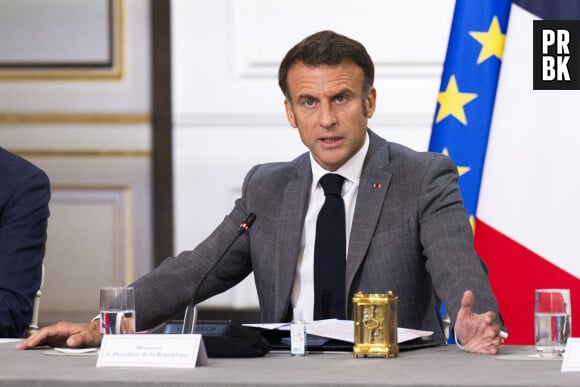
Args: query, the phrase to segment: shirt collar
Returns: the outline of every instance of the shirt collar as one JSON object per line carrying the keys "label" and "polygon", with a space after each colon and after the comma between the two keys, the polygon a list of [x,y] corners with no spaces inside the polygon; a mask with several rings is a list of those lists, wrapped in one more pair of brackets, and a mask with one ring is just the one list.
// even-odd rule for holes
{"label": "shirt collar", "polygon": [[364,162],[369,146],[369,136],[367,131],[365,138],[365,141],[361,149],[344,164],[340,168],[333,172],[328,171],[318,164],[310,152],[310,159],[314,186],[316,186],[321,177],[327,173],[335,173],[341,175],[346,179],[358,185],[362,171]]}

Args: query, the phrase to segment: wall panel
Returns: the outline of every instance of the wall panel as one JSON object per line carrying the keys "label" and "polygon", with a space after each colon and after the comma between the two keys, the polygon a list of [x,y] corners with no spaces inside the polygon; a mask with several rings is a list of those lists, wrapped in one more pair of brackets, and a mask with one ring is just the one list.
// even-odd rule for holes
{"label": "wall panel", "polygon": [[41,156],[29,151],[21,154],[44,170],[49,176],[51,181],[52,197],[49,205],[51,212],[49,219],[47,248],[45,258],[46,275],[39,319],[41,325],[61,320],[84,321],[93,317],[98,311],[98,291],[101,286],[126,285],[152,269],[150,170],[149,152],[132,152],[94,153],[78,151],[73,153],[44,152]]}
{"label": "wall panel", "polygon": [[51,215],[49,222],[49,236],[45,261],[45,278],[42,301],[42,315],[44,320],[68,320],[75,319],[81,314],[85,314],[88,319],[98,310],[99,296],[98,289],[102,286],[123,286],[134,279],[134,263],[132,213],[132,193],[130,187],[96,187],[86,186],[68,187],[52,186]]}

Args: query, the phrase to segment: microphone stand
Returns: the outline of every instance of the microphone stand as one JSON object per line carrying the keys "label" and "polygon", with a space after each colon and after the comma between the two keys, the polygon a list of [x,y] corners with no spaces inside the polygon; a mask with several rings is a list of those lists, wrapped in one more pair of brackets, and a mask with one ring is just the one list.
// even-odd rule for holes
{"label": "microphone stand", "polygon": [[182,332],[182,334],[195,334],[195,327],[197,320],[197,297],[199,290],[209,275],[221,261],[233,245],[243,233],[249,230],[256,218],[255,214],[250,213],[241,224],[236,235],[216,261],[212,265],[203,275],[194,291],[191,303],[187,306],[184,317]]}

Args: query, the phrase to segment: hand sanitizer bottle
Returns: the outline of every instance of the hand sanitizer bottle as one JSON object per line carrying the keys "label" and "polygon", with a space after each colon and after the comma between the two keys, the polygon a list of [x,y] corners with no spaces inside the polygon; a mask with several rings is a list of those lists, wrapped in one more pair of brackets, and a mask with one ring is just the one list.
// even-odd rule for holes
{"label": "hand sanitizer bottle", "polygon": [[302,356],[306,355],[307,342],[306,323],[303,319],[302,314],[301,308],[295,308],[293,312],[293,320],[291,323],[290,331],[291,345],[291,356]]}

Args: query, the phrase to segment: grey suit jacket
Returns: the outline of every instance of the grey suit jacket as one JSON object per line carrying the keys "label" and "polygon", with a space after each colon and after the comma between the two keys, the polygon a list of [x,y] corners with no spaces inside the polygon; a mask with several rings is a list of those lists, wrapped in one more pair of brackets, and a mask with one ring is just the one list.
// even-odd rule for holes
{"label": "grey suit jacket", "polygon": [[[453,325],[464,291],[471,288],[475,295],[475,311],[498,311],[497,302],[488,282],[486,266],[474,251],[472,232],[457,184],[457,168],[449,158],[440,154],[416,152],[400,145],[387,142],[370,131],[370,145],[361,177],[347,256],[345,292],[348,300],[359,290],[365,293],[384,293],[390,290],[398,297],[398,326],[435,331],[430,342],[441,343],[445,341],[439,310],[440,299],[446,302]],[[207,239],[194,249],[167,259],[155,270],[135,282],[137,318],[137,329],[150,328],[177,314],[182,313],[201,277],[235,235],[242,220],[252,211],[258,217],[252,228],[237,241],[199,290],[199,301],[232,287],[253,271],[259,300],[262,322],[279,322],[288,320],[291,297],[303,224],[308,203],[312,177],[308,152],[289,162],[257,165],[250,170],[245,179],[242,194],[231,212]],[[352,306],[348,305],[347,316],[352,316]]]}

